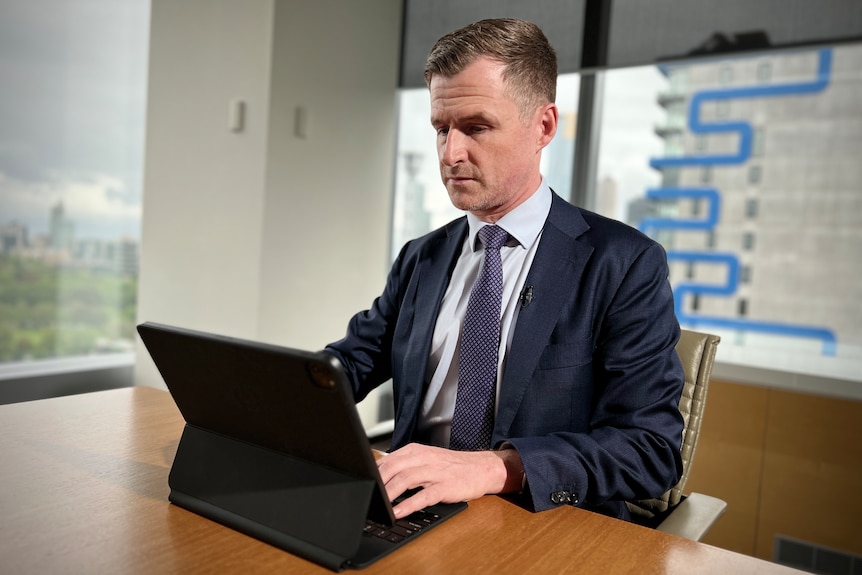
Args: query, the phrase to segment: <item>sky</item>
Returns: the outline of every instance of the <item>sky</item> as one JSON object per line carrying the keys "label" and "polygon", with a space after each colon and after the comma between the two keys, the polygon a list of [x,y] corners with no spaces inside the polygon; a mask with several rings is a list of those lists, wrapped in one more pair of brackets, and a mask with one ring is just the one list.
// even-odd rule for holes
{"label": "sky", "polygon": [[28,226],[31,236],[47,233],[50,208],[62,199],[67,216],[74,221],[77,238],[138,237],[141,201],[149,18],[148,0],[0,0],[0,156],[0,226],[15,220]]}

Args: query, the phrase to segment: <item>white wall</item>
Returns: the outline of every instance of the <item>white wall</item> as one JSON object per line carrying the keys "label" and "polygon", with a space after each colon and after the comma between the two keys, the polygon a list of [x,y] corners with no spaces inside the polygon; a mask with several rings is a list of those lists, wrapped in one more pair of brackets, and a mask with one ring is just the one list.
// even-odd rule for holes
{"label": "white wall", "polygon": [[[400,3],[396,1],[307,0],[278,2],[276,11],[271,98],[270,132],[262,254],[263,258],[260,305],[260,337],[300,347],[319,347],[343,335],[349,318],[381,293],[387,270],[396,127],[396,96],[400,41]],[[306,113],[308,130],[305,139],[294,134],[297,107]]]}
{"label": "white wall", "polygon": [[[224,0],[152,1],[141,255],[138,315],[140,320],[153,320],[207,330],[226,331],[239,336],[255,336],[257,332],[269,95],[273,4],[271,0],[238,1]],[[229,132],[227,125],[229,100],[240,96],[248,102],[248,128],[242,133]],[[152,376],[142,376],[141,383],[154,383]]]}
{"label": "white wall", "polygon": [[[349,316],[367,307],[383,287],[387,262],[396,114],[395,105],[400,34],[400,1],[394,0],[153,0],[138,318],[314,350],[343,335]],[[142,345],[137,346],[136,385],[164,386]],[[241,133],[228,130],[229,103],[237,98],[246,102],[246,126]],[[296,107],[306,111],[309,128],[304,139],[294,134]],[[365,422],[374,420],[373,399],[362,409]]]}

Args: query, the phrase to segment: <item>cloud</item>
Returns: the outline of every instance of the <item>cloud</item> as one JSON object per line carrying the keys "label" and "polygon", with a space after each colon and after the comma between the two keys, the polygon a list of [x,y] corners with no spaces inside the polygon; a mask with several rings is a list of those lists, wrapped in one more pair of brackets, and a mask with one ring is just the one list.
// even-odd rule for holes
{"label": "cloud", "polygon": [[53,0],[49,2],[29,0],[0,0],[0,166],[0,170],[12,179],[50,182],[51,173],[109,173],[133,180],[140,171],[143,154],[148,43],[149,4],[148,0],[88,0]]}
{"label": "cloud", "polygon": [[141,207],[128,192],[126,184],[121,179],[104,174],[92,174],[84,176],[54,176],[45,181],[35,182],[14,178],[0,171],[0,204],[1,224],[16,221],[26,224],[34,234],[47,232],[51,209],[62,201],[66,217],[75,222],[76,237],[98,237],[106,239],[123,235],[134,237],[138,235]]}

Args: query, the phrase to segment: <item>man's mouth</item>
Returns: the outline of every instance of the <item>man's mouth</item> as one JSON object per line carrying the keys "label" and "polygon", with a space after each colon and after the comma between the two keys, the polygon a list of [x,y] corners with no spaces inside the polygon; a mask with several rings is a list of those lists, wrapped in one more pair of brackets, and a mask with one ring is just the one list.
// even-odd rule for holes
{"label": "man's mouth", "polygon": [[446,175],[446,180],[454,183],[458,183],[468,181],[475,179],[473,176],[466,174],[450,173]]}

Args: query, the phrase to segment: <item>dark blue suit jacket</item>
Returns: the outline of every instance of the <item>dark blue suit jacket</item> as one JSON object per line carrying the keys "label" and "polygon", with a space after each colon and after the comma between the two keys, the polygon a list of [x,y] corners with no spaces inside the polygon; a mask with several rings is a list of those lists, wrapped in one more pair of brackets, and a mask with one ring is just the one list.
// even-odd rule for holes
{"label": "dark blue suit jacket", "polygon": [[[518,450],[527,474],[525,495],[537,511],[568,503],[628,519],[623,501],[658,496],[678,481],[682,470],[680,447],[683,423],[678,407],[683,385],[683,371],[675,349],[680,330],[674,312],[665,253],[661,246],[631,227],[578,208],[555,195],[526,284],[532,287],[533,298],[519,313],[501,385],[492,446],[508,442]],[[368,309],[351,318],[346,337],[326,348],[344,363],[358,401],[380,383],[393,379],[395,410],[394,449],[416,440],[417,421],[425,385],[425,374],[437,312],[468,229],[465,217],[405,245],[392,268],[382,295]]]}

